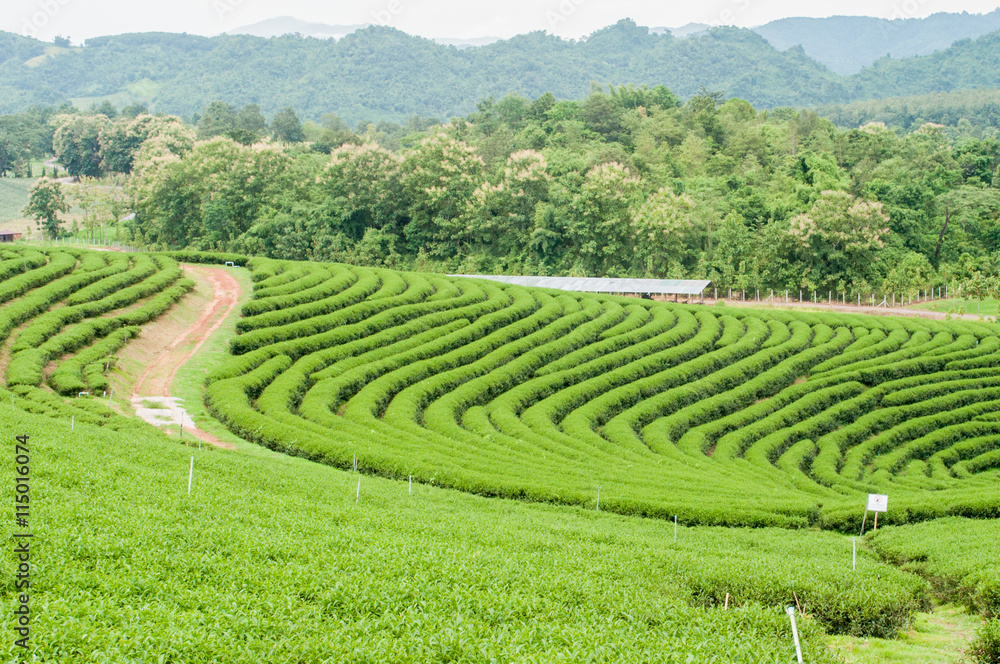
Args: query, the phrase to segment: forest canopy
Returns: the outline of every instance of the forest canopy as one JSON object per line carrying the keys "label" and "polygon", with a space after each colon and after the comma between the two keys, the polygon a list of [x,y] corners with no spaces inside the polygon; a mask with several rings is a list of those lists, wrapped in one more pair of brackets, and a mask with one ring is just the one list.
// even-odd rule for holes
{"label": "forest canopy", "polygon": [[550,93],[531,100],[517,95],[481,101],[475,113],[443,124],[412,119],[405,125],[381,122],[353,131],[332,114],[321,123],[301,122],[290,108],[266,122],[258,108],[210,104],[196,128],[169,117],[60,115],[54,116],[56,149],[78,156],[108,172],[129,172],[126,189],[136,215],[126,228],[134,241],[156,247],[238,251],[267,256],[459,272],[710,278],[720,287],[862,292],[924,288],[935,280],[995,274],[1000,245],[1000,145],[994,136],[977,136],[931,123],[901,134],[877,122],[845,131],[811,111],[757,111],[747,102],[704,91],[684,103],[666,88],[595,88],[581,102],[559,101]]}

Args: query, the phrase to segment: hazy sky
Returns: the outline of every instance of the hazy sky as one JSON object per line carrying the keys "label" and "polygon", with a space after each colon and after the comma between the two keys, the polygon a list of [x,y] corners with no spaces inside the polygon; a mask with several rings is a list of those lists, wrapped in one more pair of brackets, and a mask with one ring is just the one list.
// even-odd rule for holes
{"label": "hazy sky", "polygon": [[778,18],[793,16],[869,15],[890,18],[922,17],[940,11],[982,13],[993,11],[1000,3],[996,0],[841,0],[808,3],[792,0],[706,0],[702,2],[658,2],[635,0],[504,0],[500,1],[438,0],[353,0],[349,1],[289,0],[11,0],[1,0],[0,29],[50,40],[56,35],[70,36],[76,44],[91,36],[142,31],[168,31],[212,35],[269,18],[288,15],[302,19],[333,24],[381,23],[424,37],[471,38],[485,36],[507,37],[532,30],[543,30],[566,37],[579,37],[629,16],[642,25],[676,27],[692,22],[720,25],[756,26]]}

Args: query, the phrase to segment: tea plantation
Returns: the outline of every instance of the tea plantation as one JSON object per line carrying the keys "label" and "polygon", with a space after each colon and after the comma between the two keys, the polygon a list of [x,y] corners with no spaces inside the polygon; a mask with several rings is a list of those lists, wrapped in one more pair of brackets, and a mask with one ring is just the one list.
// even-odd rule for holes
{"label": "tea plantation", "polygon": [[[118,350],[192,288],[176,261],[245,262],[240,256],[126,254],[22,248],[0,250],[0,426],[12,461],[15,434],[30,434],[33,464],[33,646],[28,658],[7,639],[0,643],[2,661],[79,662],[794,662],[787,606],[797,606],[806,662],[834,662],[825,633],[891,638],[937,598],[962,603],[986,617],[997,614],[1000,583],[994,559],[1000,513],[1000,327],[984,324],[688,306],[634,299],[526,289],[483,281],[375,269],[254,259],[249,264],[255,285],[226,356],[209,376],[204,399],[213,413],[237,435],[285,454],[193,450],[109,406],[103,395]],[[857,568],[852,570],[852,543],[869,490],[891,496],[878,532],[859,540]],[[17,599],[13,559],[5,555],[0,609],[5,634]],[[1,486],[13,487],[13,462],[0,463]],[[0,533],[11,542],[13,519],[7,515]],[[195,458],[192,492],[186,492],[192,454]]]}
{"label": "tea plantation", "polygon": [[704,525],[810,526],[857,531],[866,493],[888,493],[892,506],[882,523],[904,523],[948,515],[1000,517],[1000,328],[996,324],[683,306],[635,299],[529,289],[483,281],[351,267],[254,260],[255,290],[230,346],[233,357],[211,375],[206,398],[215,415],[243,437],[278,450],[347,468],[356,460],[364,471],[397,478],[407,477],[485,495],[596,507],[600,488],[600,509]]}

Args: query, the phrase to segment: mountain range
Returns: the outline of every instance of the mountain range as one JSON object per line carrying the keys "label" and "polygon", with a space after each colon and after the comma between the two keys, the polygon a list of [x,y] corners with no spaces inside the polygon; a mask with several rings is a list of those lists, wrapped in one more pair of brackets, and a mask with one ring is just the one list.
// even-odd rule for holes
{"label": "mountain range", "polygon": [[[853,75],[887,54],[898,59],[927,54],[946,48],[960,39],[975,38],[1000,29],[1000,8],[988,14],[950,13],[937,13],[924,18],[899,18],[891,19],[857,16],[835,16],[824,18],[783,18],[751,29],[780,51],[800,45],[806,54],[839,75]],[[305,21],[289,16],[270,19],[228,31],[230,35],[243,34],[268,38],[293,34],[322,39],[338,39],[373,24],[335,25]],[[677,38],[704,35],[712,26],[702,23],[690,23],[680,27],[652,27],[651,32],[660,34],[668,32]],[[486,45],[501,40],[493,35],[475,38],[432,38],[437,43],[464,48]]]}
{"label": "mountain range", "polygon": [[[562,100],[586,97],[593,85],[665,85],[683,98],[708,90],[746,99],[759,108],[803,107],[893,96],[1000,87],[1000,33],[988,32],[975,39],[963,38],[938,51],[913,57],[883,56],[853,75],[841,76],[811,56],[801,43],[780,50],[755,30],[728,27],[699,30],[693,25],[684,38],[625,19],[580,40],[566,40],[538,31],[479,46],[446,45],[381,26],[312,26],[327,38],[303,36],[301,23],[286,24],[293,34],[271,37],[237,34],[206,37],[185,34],[143,33],[91,38],[82,47],[64,48],[0,31],[0,112],[20,111],[34,104],[56,105],[67,100],[84,107],[106,99],[119,106],[134,102],[147,102],[152,109],[191,117],[216,98],[238,105],[257,103],[268,116],[289,105],[312,120],[333,111],[352,124],[365,121],[403,120],[414,114],[442,119],[470,113],[480,99],[515,93],[532,98],[549,91]],[[976,17],[981,28],[1000,17],[996,12]],[[897,36],[917,25],[902,21]],[[817,32],[802,27],[800,37]],[[917,44],[908,36],[897,43]],[[884,51],[885,41],[870,52]]]}

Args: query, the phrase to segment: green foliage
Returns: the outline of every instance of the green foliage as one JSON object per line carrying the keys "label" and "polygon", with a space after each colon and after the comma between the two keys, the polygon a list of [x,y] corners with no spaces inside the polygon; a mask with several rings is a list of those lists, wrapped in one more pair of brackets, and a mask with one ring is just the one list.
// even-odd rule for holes
{"label": "green foliage", "polygon": [[37,221],[39,226],[50,239],[58,238],[61,222],[58,214],[69,212],[70,206],[66,200],[60,182],[47,178],[40,178],[32,187],[27,204],[21,213]]}
{"label": "green foliage", "polygon": [[[374,124],[332,149],[322,133],[310,149],[289,143],[247,147],[222,137],[196,143],[174,131],[151,135],[134,154],[138,168],[128,190],[138,205],[129,229],[136,241],[176,249],[223,250],[288,259],[330,261],[468,274],[521,273],[711,279],[720,288],[834,292],[850,299],[880,293],[910,296],[944,283],[961,287],[971,260],[987,278],[1000,274],[999,195],[992,175],[1000,169],[1000,147],[991,139],[922,130],[903,137],[877,125],[841,132],[812,112],[758,112],[745,102],[705,92],[680,105],[665,89],[595,88],[584,102],[556,102],[554,97],[485,99],[468,119],[403,134]],[[347,131],[337,118],[329,118],[330,131]],[[202,116],[202,131],[213,116]]]}
{"label": "green foliage", "polygon": [[[910,527],[880,529],[872,542],[873,550],[884,559],[928,578],[935,590],[942,598],[964,604],[971,610],[993,618],[1000,617],[1000,565],[994,556],[997,529],[1000,525],[997,520],[943,519]],[[971,451],[972,445],[961,444],[936,454],[947,463],[953,463]],[[981,449],[990,448],[986,441],[973,439],[969,441]]]}
{"label": "green foliage", "polygon": [[[91,389],[106,389],[107,383],[103,375],[110,365],[110,356],[138,333],[137,327],[157,318],[194,287],[192,282],[181,278],[181,271],[172,259],[138,254],[134,260],[123,254],[77,253],[52,252],[48,261],[35,251],[21,249],[21,256],[9,262],[20,262],[23,273],[5,280],[0,291],[0,302],[13,300],[0,310],[0,339],[5,339],[17,326],[24,326],[9,345],[11,354],[5,377],[7,386],[35,389],[42,383],[46,366],[55,359],[57,365],[48,380],[60,394],[73,394]],[[0,262],[0,270],[7,266]]]}
{"label": "green foliage", "polygon": [[995,664],[1000,663],[1000,620],[991,620],[983,623],[976,633],[976,638],[970,646],[967,652],[977,664]]}
{"label": "green foliage", "polygon": [[[99,401],[58,396],[105,389],[114,353],[192,288],[170,257],[81,251],[44,253],[21,247],[0,255],[0,322],[7,333],[19,326],[0,403],[0,420],[9,431],[29,428],[43,453],[60,457],[39,486],[59,505],[74,506],[47,534],[53,551],[33,597],[41,602],[58,586],[58,609],[38,616],[65,625],[44,643],[64,661],[92,661],[95,638],[136,656],[135,639],[162,653],[160,625],[190,625],[185,646],[171,646],[190,660],[259,661],[287,648],[272,637],[275,628],[299,635],[288,651],[312,658],[362,653],[384,633],[400,657],[443,657],[435,634],[458,633],[445,654],[483,662],[529,651],[550,661],[577,661],[595,649],[613,648],[612,661],[678,661],[725,652],[728,662],[784,661],[790,656],[786,606],[797,604],[809,661],[831,661],[822,632],[891,638],[929,604],[929,589],[993,615],[1000,606],[1000,577],[990,563],[997,523],[954,518],[896,527],[953,513],[996,517],[1000,504],[995,484],[1000,388],[993,366],[964,365],[1000,354],[1000,340],[992,326],[832,314],[716,310],[633,299],[525,289],[489,282],[379,269],[253,259],[254,292],[227,358],[210,375],[206,403],[234,432],[284,452],[347,468],[357,458],[364,477],[361,502],[355,502],[356,475],[298,460],[204,452],[196,466],[195,491],[212,509],[191,503],[176,480],[187,468],[189,453]],[[849,538],[811,528],[732,530],[693,524],[854,527],[866,491],[890,492],[890,510],[851,570]],[[303,582],[317,566],[335,568],[349,594],[336,598],[338,629],[327,629],[329,586]],[[174,602],[175,590],[190,588],[190,572],[171,576],[176,560],[194,555],[203,567],[196,609]],[[240,647],[229,637],[235,577],[266,579],[240,603]],[[66,551],[105,546],[108,535],[120,547],[109,568],[84,565]],[[424,598],[418,629],[400,601],[388,590],[403,585]],[[180,497],[193,509],[182,521],[200,537],[168,537]],[[158,583],[138,589],[117,563],[154,574]],[[136,592],[143,594],[143,634],[129,632]],[[94,589],[116,609],[93,623]],[[109,518],[129,531],[126,538],[100,525]],[[58,420],[34,419],[7,406],[11,395],[17,408]],[[551,504],[531,505],[495,500],[503,496]],[[530,567],[532,584],[509,582]],[[681,527],[675,543],[669,518],[677,514]],[[504,616],[504,637],[497,639],[496,615]],[[991,648],[989,626],[976,647]],[[239,504],[220,513],[224,495]],[[65,491],[87,494],[75,504]],[[267,537],[288,530],[300,537]]]}
{"label": "green foliage", "polygon": [[[410,496],[405,483],[363,476],[360,502],[355,503],[356,475],[293,459],[191,450],[146,427],[116,431],[84,424],[84,408],[76,410],[76,426],[12,410],[5,393],[0,400],[0,422],[7,431],[32,431],[33,460],[58,459],[31,487],[48,498],[55,517],[47,530],[47,564],[33,569],[33,604],[50,608],[33,616],[33,626],[50,637],[37,643],[35,657],[66,662],[112,662],[126,656],[153,660],[167,650],[188,662],[285,660],[332,661],[441,661],[577,662],[596,655],[609,662],[677,662],[720,657],[737,664],[795,659],[784,603],[796,591],[807,614],[827,601],[853,604],[865,595],[888,610],[918,581],[862,554],[857,575],[849,570],[850,542],[841,537],[823,533],[766,530],[742,532],[681,527],[676,545],[667,524],[590,512],[483,499],[416,483]],[[799,616],[804,655],[813,663],[833,663],[819,619]],[[196,454],[192,496],[184,494],[191,454]],[[41,395],[17,396],[18,403],[42,409]],[[91,552],[116,550],[99,565],[87,563]],[[14,656],[13,640],[0,645],[5,660]],[[0,608],[12,612],[13,594],[6,594]],[[12,482],[10,465],[0,471],[0,481]],[[728,611],[719,603],[732,590]],[[107,606],[95,614],[95,601]]]}
{"label": "green foliage", "polygon": [[[708,524],[802,526],[812,524],[850,531],[858,527],[858,507],[867,492],[890,492],[895,506],[881,523],[904,523],[953,514],[989,517],[1000,514],[1000,498],[988,480],[1000,463],[989,435],[995,433],[1000,384],[988,377],[1000,347],[995,327],[966,323],[738,310],[729,313],[602,296],[528,290],[499,284],[383,270],[254,259],[255,299],[246,304],[230,349],[234,356],[210,375],[206,403],[238,435],[276,449],[343,467],[357,454],[367,470],[390,476],[410,475],[479,493],[594,506],[596,486],[602,486],[601,509]],[[698,499],[698,486],[713,486],[711,506]]]}

